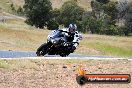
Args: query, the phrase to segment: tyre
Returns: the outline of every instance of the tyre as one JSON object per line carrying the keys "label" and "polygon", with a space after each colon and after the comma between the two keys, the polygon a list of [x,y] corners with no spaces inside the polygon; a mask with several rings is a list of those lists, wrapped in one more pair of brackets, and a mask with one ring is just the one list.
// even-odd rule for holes
{"label": "tyre", "polygon": [[79,85],[84,85],[86,83],[87,79],[83,76],[78,76],[77,75],[76,80]]}
{"label": "tyre", "polygon": [[61,57],[65,57],[69,55],[71,53],[63,53],[59,54]]}
{"label": "tyre", "polygon": [[60,49],[61,51],[60,50],[59,54],[61,57],[65,57],[69,55],[71,53],[67,47],[64,47]]}
{"label": "tyre", "polygon": [[67,55],[63,53],[59,55],[62,57],[66,57]]}
{"label": "tyre", "polygon": [[49,44],[45,43],[43,44],[38,48],[36,53],[38,57],[39,56],[43,56],[48,53],[48,45]]}

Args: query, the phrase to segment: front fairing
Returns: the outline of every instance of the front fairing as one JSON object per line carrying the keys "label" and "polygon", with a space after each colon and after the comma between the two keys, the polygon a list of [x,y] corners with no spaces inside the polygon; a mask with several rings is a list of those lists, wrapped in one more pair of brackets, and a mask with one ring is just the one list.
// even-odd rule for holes
{"label": "front fairing", "polygon": [[60,33],[60,31],[55,30],[53,31],[48,35],[47,39],[54,38],[58,37],[58,36]]}
{"label": "front fairing", "polygon": [[57,30],[52,31],[50,34],[49,34],[47,39],[48,41],[54,43],[52,42],[56,42],[60,40],[61,39],[65,41],[66,41],[66,39],[65,35],[63,35],[61,31]]}

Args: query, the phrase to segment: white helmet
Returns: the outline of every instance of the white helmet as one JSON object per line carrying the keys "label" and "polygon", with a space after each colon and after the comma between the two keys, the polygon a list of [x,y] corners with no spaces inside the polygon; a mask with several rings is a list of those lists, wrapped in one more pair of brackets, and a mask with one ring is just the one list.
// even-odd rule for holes
{"label": "white helmet", "polygon": [[70,34],[71,33],[74,33],[75,32],[77,28],[76,24],[70,24],[68,29],[69,29]]}

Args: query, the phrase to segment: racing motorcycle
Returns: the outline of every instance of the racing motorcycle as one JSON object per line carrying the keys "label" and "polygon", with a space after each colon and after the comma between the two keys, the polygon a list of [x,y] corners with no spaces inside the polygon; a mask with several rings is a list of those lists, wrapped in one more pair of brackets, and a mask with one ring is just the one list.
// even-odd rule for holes
{"label": "racing motorcycle", "polygon": [[74,42],[70,43],[72,42],[67,42],[67,40],[65,36],[60,33],[62,32],[58,31],[53,31],[53,33],[52,31],[50,35],[49,33],[47,40],[47,43],[42,44],[37,50],[36,54],[38,55],[36,56],[43,56],[47,54],[50,55],[59,55],[63,57],[65,57],[69,55],[69,54],[74,52],[75,51],[71,50],[71,47],[76,43],[78,42]]}

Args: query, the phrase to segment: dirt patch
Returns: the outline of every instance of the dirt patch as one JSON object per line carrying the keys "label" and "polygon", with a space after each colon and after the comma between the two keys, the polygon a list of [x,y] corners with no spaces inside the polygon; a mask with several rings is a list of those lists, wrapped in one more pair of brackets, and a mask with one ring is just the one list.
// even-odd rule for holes
{"label": "dirt patch", "polygon": [[[27,65],[29,62],[29,61],[34,64],[35,64],[36,67],[32,68],[27,68],[26,66],[18,69],[12,68],[14,69],[5,69],[1,68],[0,71],[0,88],[81,88],[79,87],[84,88],[132,88],[132,83],[128,84],[86,84],[83,86],[78,85],[76,81],[76,76],[74,75],[78,72],[77,71],[78,66],[82,65],[83,67],[88,69],[87,73],[92,74],[90,73],[97,74],[131,74],[132,76],[132,71],[131,66],[132,68],[132,62],[125,60],[103,60],[105,61],[100,60],[96,61],[98,60],[31,60],[27,61]],[[6,60],[6,61],[8,64],[13,65],[12,61],[10,60],[11,61]],[[17,60],[14,62],[17,63]],[[19,61],[21,61],[20,59]]]}

